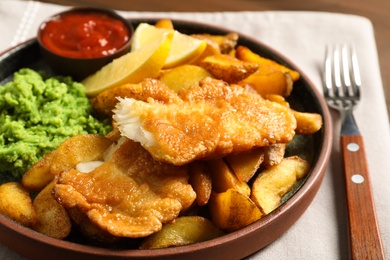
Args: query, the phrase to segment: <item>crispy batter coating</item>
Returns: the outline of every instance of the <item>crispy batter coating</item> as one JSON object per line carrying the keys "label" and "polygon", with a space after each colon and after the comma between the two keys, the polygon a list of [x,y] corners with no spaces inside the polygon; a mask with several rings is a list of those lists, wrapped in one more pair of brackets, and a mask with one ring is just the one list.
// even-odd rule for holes
{"label": "crispy batter coating", "polygon": [[240,86],[228,84],[220,80],[206,78],[200,82],[200,87],[194,87],[179,93],[180,99],[169,103],[156,102],[149,98],[148,102],[132,99],[120,99],[113,117],[123,135],[142,144],[151,154],[155,160],[166,162],[176,165],[183,165],[198,159],[208,159],[220,157],[229,154],[249,150],[254,147],[268,146],[273,143],[286,143],[292,140],[295,133],[296,121],[290,109],[278,104],[264,99],[259,95]]}
{"label": "crispy batter coating", "polygon": [[138,100],[147,101],[149,97],[157,101],[164,102],[173,102],[178,98],[175,93],[170,90],[169,87],[163,84],[159,81],[154,79],[146,79],[139,84],[126,84],[112,88],[113,89],[107,89],[91,100],[91,103],[93,107],[97,112],[102,114],[111,116],[113,110],[118,102],[118,97],[124,98],[126,97],[133,98]]}
{"label": "crispy batter coating", "polygon": [[117,147],[110,155],[106,162],[89,173],[83,173],[74,169],[59,175],[54,191],[55,198],[68,210],[76,209],[87,216],[93,224],[115,236],[122,237],[143,237],[151,234],[161,229],[163,223],[169,222],[177,217],[181,211],[187,208],[194,202],[196,195],[188,181],[187,168],[179,167],[154,161],[150,155],[140,145],[126,138],[122,138],[118,143]]}

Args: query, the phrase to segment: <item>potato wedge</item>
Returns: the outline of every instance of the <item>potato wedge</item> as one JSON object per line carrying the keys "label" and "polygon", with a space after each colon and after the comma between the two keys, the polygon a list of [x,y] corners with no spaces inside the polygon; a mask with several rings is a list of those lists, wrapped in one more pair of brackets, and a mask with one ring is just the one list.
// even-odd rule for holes
{"label": "potato wedge", "polygon": [[[292,112],[297,122],[297,126],[295,132],[298,134],[312,134],[320,130],[323,124],[321,115],[316,113],[302,112],[297,111],[293,109],[291,109]],[[264,97],[269,100],[280,104],[286,107],[290,107],[289,103],[285,100],[283,96],[275,94],[269,94]]]}
{"label": "potato wedge", "polygon": [[265,73],[260,70],[257,71],[240,82],[238,84],[242,86],[249,86],[256,90],[262,97],[266,97],[269,94],[275,94],[280,95],[285,97],[289,96],[293,88],[293,82],[291,77],[288,73],[280,71],[274,71]]}
{"label": "potato wedge", "polygon": [[218,193],[213,192],[210,199],[209,206],[212,221],[220,228],[229,232],[235,231],[248,225],[252,223],[261,218],[263,214],[253,201],[249,197],[234,189],[228,189],[226,192]]}
{"label": "potato wedge", "polygon": [[57,149],[51,165],[50,167],[50,171],[53,175],[57,175],[64,171],[74,168],[78,163],[85,162],[103,160],[104,153],[109,147],[113,143],[108,138],[101,136],[93,134],[85,134],[83,135],[78,135],[67,139],[59,145]]}
{"label": "potato wedge", "polygon": [[225,233],[218,228],[209,220],[205,218],[198,216],[184,216],[176,218],[173,222],[169,223],[163,225],[162,229],[158,232],[153,234],[145,239],[140,246],[140,249],[149,249],[166,248],[174,246],[179,246],[192,244],[212,239],[220,236]]}
{"label": "potato wedge", "polygon": [[173,20],[167,19],[161,19],[156,22],[155,27],[160,28],[169,29],[173,30],[174,28],[172,21]]}
{"label": "potato wedge", "polygon": [[259,67],[257,63],[241,61],[236,58],[226,54],[220,54],[218,55],[209,56],[200,61],[199,65],[204,68],[214,76],[215,78],[223,80],[230,84],[237,83],[248,77],[250,75],[257,71],[258,67]]}
{"label": "potato wedge", "polygon": [[73,222],[74,227],[86,238],[91,241],[96,242],[100,245],[110,245],[115,243],[121,240],[122,238],[111,234],[105,230],[102,229],[93,223],[91,221],[86,214],[82,212],[76,207],[74,208],[68,209],[68,213]]}
{"label": "potato wedge", "polygon": [[263,161],[264,161],[264,149],[262,148],[252,149],[248,152],[241,153],[227,156],[225,159],[227,163],[230,167],[238,179],[243,182],[247,182],[253,177]]}
{"label": "potato wedge", "polygon": [[199,206],[203,206],[207,204],[209,200],[211,194],[212,188],[212,181],[207,164],[206,162],[198,161],[197,161],[190,164],[189,167],[188,174],[189,172],[189,182],[192,186],[197,196],[196,197],[196,201]]}
{"label": "potato wedge", "polygon": [[[291,108],[291,112],[295,115],[294,116],[297,121],[297,128],[295,129],[295,133],[300,134],[307,134],[305,135],[313,134],[321,129],[322,125],[322,119],[321,115],[316,113],[302,112],[297,111]],[[290,107],[290,104],[285,100],[283,96],[276,94],[269,94],[265,96],[265,98],[273,102],[275,102],[282,105],[286,107]]]}
{"label": "potato wedge", "polygon": [[194,34],[190,36],[200,39],[205,40],[207,41],[205,42],[211,42],[215,43],[218,47],[219,53],[226,54],[228,54],[232,52],[235,48],[237,44],[239,37],[238,33],[232,32],[225,35],[221,35],[201,34]]}
{"label": "potato wedge", "polygon": [[22,185],[25,187],[29,190],[34,191],[40,191],[54,179],[54,175],[50,173],[50,167],[55,154],[55,150],[45,155],[41,160],[36,163],[30,168],[27,171],[23,176],[22,179]]}
{"label": "potato wedge", "polygon": [[295,132],[298,134],[312,134],[320,130],[323,124],[322,117],[321,115],[316,113],[300,112],[293,110],[292,109],[293,114],[297,121],[297,126]]}
{"label": "potato wedge", "polygon": [[270,101],[275,102],[286,107],[290,107],[290,105],[282,95],[276,94],[268,94],[265,96],[265,100],[266,99]]}
{"label": "potato wedge", "polygon": [[207,45],[206,46],[205,50],[203,52],[196,60],[192,62],[192,64],[197,65],[205,58],[209,56],[211,56],[221,54],[221,50],[219,44],[212,39],[208,37],[204,37],[203,35],[193,35],[194,38],[200,39],[205,41]]}
{"label": "potato wedge", "polygon": [[52,196],[52,191],[56,182],[53,181],[45,187],[36,197],[33,203],[37,216],[37,222],[32,228],[38,232],[55,238],[62,239],[68,236],[71,230],[72,226],[70,219],[66,211]]}
{"label": "potato wedge", "polygon": [[296,156],[291,156],[293,157],[284,158],[281,163],[262,171],[257,177],[253,183],[252,187],[251,198],[257,206],[261,209],[264,214],[268,214],[279,206],[282,197],[292,188],[295,183],[309,172],[310,166],[308,162]]}
{"label": "potato wedge", "polygon": [[0,212],[10,218],[24,226],[30,227],[36,223],[37,219],[36,214],[28,190],[19,183],[15,182],[10,182],[0,185]]}
{"label": "potato wedge", "polygon": [[187,64],[185,65],[179,66],[169,70],[162,72],[159,80],[165,84],[170,88],[177,92],[187,89],[194,86],[199,86],[199,81],[207,77],[211,77],[211,75],[208,71],[203,68],[199,66]]}
{"label": "potato wedge", "polygon": [[217,159],[208,162],[208,167],[209,167],[212,180],[212,187],[213,191],[219,193],[227,191],[229,189],[235,189],[248,197],[250,194],[250,189],[249,185],[245,182],[239,180],[226,163],[223,159]]}
{"label": "potato wedge", "polygon": [[274,71],[278,71],[285,72],[290,74],[293,81],[297,81],[300,77],[300,76],[299,72],[298,72],[280,64],[275,61],[263,57],[251,51],[248,47],[242,46],[237,46],[236,51],[236,58],[237,58],[243,61],[249,62],[253,62],[259,64],[259,71],[270,72]]}

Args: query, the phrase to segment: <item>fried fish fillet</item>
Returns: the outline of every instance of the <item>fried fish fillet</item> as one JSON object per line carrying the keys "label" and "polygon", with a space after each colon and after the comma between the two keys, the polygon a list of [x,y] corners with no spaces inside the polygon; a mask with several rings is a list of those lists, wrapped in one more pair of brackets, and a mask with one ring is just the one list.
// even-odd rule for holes
{"label": "fried fish fillet", "polygon": [[155,161],[140,145],[126,138],[121,138],[114,150],[110,150],[104,163],[89,173],[84,173],[74,169],[62,173],[58,176],[53,195],[67,210],[80,212],[77,214],[85,214],[91,222],[103,230],[115,236],[122,237],[144,237],[160,230],[163,224],[174,219],[194,202],[196,195],[188,181],[187,167],[179,167]]}
{"label": "fried fish fillet", "polygon": [[210,159],[220,157],[229,154],[249,150],[255,147],[267,146],[274,143],[289,143],[295,134],[296,121],[290,109],[276,103],[264,99],[256,93],[237,85],[229,85],[223,81],[209,78],[205,78],[200,83],[200,87],[192,87],[177,94],[181,98],[176,98],[171,102],[159,102],[152,99],[145,101],[132,98],[120,98],[113,115],[115,122],[123,135],[141,144],[152,155],[155,160],[176,165],[183,165],[198,159]]}
{"label": "fried fish fillet", "polygon": [[152,98],[156,101],[167,103],[177,101],[178,97],[169,87],[154,79],[150,79],[148,78],[138,84],[126,84],[105,90],[90,101],[95,111],[101,114],[112,116],[112,111],[115,107],[118,101],[117,97],[125,98],[126,97],[133,98],[139,100],[146,101],[150,98]]}

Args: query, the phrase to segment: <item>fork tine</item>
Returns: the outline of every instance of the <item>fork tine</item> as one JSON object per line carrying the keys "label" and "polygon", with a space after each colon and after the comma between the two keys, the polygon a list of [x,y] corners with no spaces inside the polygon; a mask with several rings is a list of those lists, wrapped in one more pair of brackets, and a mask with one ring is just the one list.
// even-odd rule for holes
{"label": "fork tine", "polygon": [[357,56],[355,48],[352,45],[351,50],[351,55],[352,69],[354,87],[355,95],[358,101],[360,98],[360,92],[361,82],[360,71]]}
{"label": "fork tine", "polygon": [[332,100],[334,104],[338,103],[345,108],[355,104],[360,98],[360,91],[361,81],[360,74],[356,52],[353,46],[343,45],[326,46],[325,66],[324,73],[324,95],[328,97],[328,101]]}
{"label": "fork tine", "polygon": [[337,45],[333,47],[333,70],[334,90],[336,96],[338,97],[342,97],[344,96],[344,92],[342,79],[343,69],[344,68],[343,63],[342,54],[338,45]]}
{"label": "fork tine", "polygon": [[332,59],[331,55],[332,51],[329,46],[326,46],[325,61],[325,67],[323,71],[324,75],[323,76],[324,82],[323,86],[323,90],[325,97],[328,97],[333,94],[332,93],[333,84],[332,79]]}
{"label": "fork tine", "polygon": [[346,92],[346,93],[351,94],[351,92],[349,92],[350,87],[351,89],[350,66],[350,55],[349,50],[346,45],[343,45],[341,48],[341,61],[342,67],[341,71],[343,76],[344,84]]}

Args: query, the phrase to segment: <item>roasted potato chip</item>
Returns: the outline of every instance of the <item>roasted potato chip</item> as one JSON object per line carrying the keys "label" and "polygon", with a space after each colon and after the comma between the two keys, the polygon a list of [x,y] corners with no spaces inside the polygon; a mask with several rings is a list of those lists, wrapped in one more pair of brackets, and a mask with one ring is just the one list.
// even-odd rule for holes
{"label": "roasted potato chip", "polygon": [[139,249],[149,249],[166,248],[174,246],[179,246],[192,244],[212,239],[220,236],[225,233],[218,228],[209,220],[205,218],[198,216],[182,216],[184,217],[179,217],[170,223],[165,224],[160,231],[146,238],[141,245]]}
{"label": "roasted potato chip", "polygon": [[282,95],[276,94],[267,94],[265,97],[266,99],[271,101],[274,102],[275,102],[282,105],[286,107],[290,107],[290,105]]}
{"label": "roasted potato chip", "polygon": [[115,236],[111,234],[105,230],[101,229],[100,227],[93,223],[91,221],[86,214],[82,213],[77,207],[67,209],[67,211],[71,219],[72,219],[73,225],[82,235],[90,241],[96,242],[100,245],[110,245],[119,241],[123,238],[121,237]]}
{"label": "roasted potato chip", "polygon": [[200,34],[194,34],[190,36],[192,36],[199,39],[206,40],[206,42],[212,42],[216,45],[218,46],[219,52],[220,53],[224,54],[228,54],[232,52],[235,48],[236,47],[239,36],[237,33],[232,32],[225,35],[220,35]]}
{"label": "roasted potato chip", "polygon": [[61,172],[69,170],[76,167],[76,165],[83,162],[98,161],[103,161],[103,157],[104,153],[109,147],[113,143],[108,138],[101,136],[93,134],[85,134],[83,135],[77,135],[73,137],[67,139],[59,145],[54,156],[52,163],[50,167],[50,172],[54,175],[59,175]]}
{"label": "roasted potato chip", "polygon": [[238,41],[239,37],[238,33],[232,32],[228,33],[228,34],[220,36],[221,35],[214,35],[212,38],[219,44],[221,51],[222,54],[229,54],[234,51]]}
{"label": "roasted potato chip", "polygon": [[312,134],[320,130],[322,126],[323,123],[321,115],[316,113],[300,112],[293,110],[292,110],[297,122],[297,126],[296,130],[295,130],[297,134]]}
{"label": "roasted potato chip", "polygon": [[212,181],[207,164],[206,162],[202,161],[195,161],[189,165],[189,182],[192,186],[196,194],[196,201],[199,206],[203,206],[207,204],[209,200],[211,194],[212,188]]}
{"label": "roasted potato chip", "polygon": [[253,201],[249,197],[234,189],[228,189],[226,192],[218,193],[213,192],[210,199],[209,206],[212,221],[219,227],[224,230],[231,232],[237,230],[246,226],[261,218],[263,214]]}
{"label": "roasted potato chip", "polygon": [[170,88],[177,92],[178,92],[184,89],[195,86],[199,86],[199,81],[207,77],[211,77],[211,75],[208,71],[203,68],[199,66],[186,64],[186,65],[179,66],[172,69],[167,70],[161,73],[159,80]]}
{"label": "roasted potato chip", "polygon": [[253,177],[263,161],[264,161],[264,148],[259,148],[248,151],[250,152],[245,152],[228,156],[224,158],[238,179],[243,182],[247,182]]}
{"label": "roasted potato chip", "polygon": [[259,71],[270,72],[275,71],[279,71],[286,72],[290,74],[293,81],[299,80],[300,76],[299,72],[295,71],[280,64],[273,60],[262,57],[259,55],[251,51],[248,47],[242,46],[237,46],[235,55],[239,59],[243,61],[257,63],[259,66]]}
{"label": "roasted potato chip", "polygon": [[52,151],[44,156],[41,160],[36,163],[30,168],[27,171],[23,176],[22,178],[22,182],[23,186],[30,190],[35,191],[40,191],[54,179],[54,175],[50,172],[50,167],[56,151]]}
{"label": "roasted potato chip", "polygon": [[226,163],[223,159],[217,159],[208,162],[208,165],[212,179],[212,187],[213,191],[219,193],[227,191],[229,189],[235,189],[240,192],[248,196],[250,195],[250,189],[249,185],[245,182],[239,180]]}
{"label": "roasted potato chip", "polygon": [[246,78],[250,75],[254,73],[259,67],[257,63],[249,62],[242,61],[237,59],[236,58],[226,54],[221,54],[217,55],[209,56],[202,60],[199,65],[204,68],[214,76],[215,78],[223,80],[230,84],[239,82]]}
{"label": "roasted potato chip", "polygon": [[156,22],[155,27],[160,28],[168,29],[172,29],[173,30],[174,28],[174,24],[173,26],[172,20],[168,19],[161,19]]}
{"label": "roasted potato chip", "polygon": [[[323,124],[321,115],[316,113],[302,112],[297,111],[293,109],[291,109],[295,118],[297,122],[297,126],[295,132],[298,134],[312,134],[320,130]],[[280,104],[286,107],[290,107],[289,103],[280,95],[274,94],[268,94],[265,98],[269,100]]]}
{"label": "roasted potato chip", "polygon": [[31,200],[30,195],[26,188],[19,183],[15,182],[9,182],[1,185],[0,188],[0,212],[10,218],[24,226],[31,227],[37,220],[36,214]]}
{"label": "roasted potato chip", "polygon": [[208,37],[203,37],[203,35],[194,35],[193,37],[200,39],[205,41],[207,45],[206,46],[205,50],[203,52],[196,60],[192,62],[194,65],[198,65],[203,59],[209,56],[211,56],[221,54],[221,50],[219,44],[210,38]]}
{"label": "roasted potato chip", "polygon": [[285,97],[289,96],[293,88],[293,82],[290,74],[280,71],[274,71],[265,73],[260,70],[249,76],[237,84],[244,86],[249,86],[257,91],[261,96],[265,97],[269,94],[275,94],[280,95]]}
{"label": "roasted potato chip", "polygon": [[38,232],[55,238],[62,239],[68,236],[70,232],[72,227],[70,219],[66,211],[52,196],[52,191],[56,182],[53,181],[48,185],[38,194],[34,200],[33,204],[35,209],[38,221],[34,224],[32,228]]}
{"label": "roasted potato chip", "polygon": [[295,183],[309,172],[310,166],[308,162],[296,156],[292,156],[283,159],[279,164],[262,171],[255,180],[252,186],[251,198],[264,214],[268,214],[279,206],[282,197],[293,187]]}

